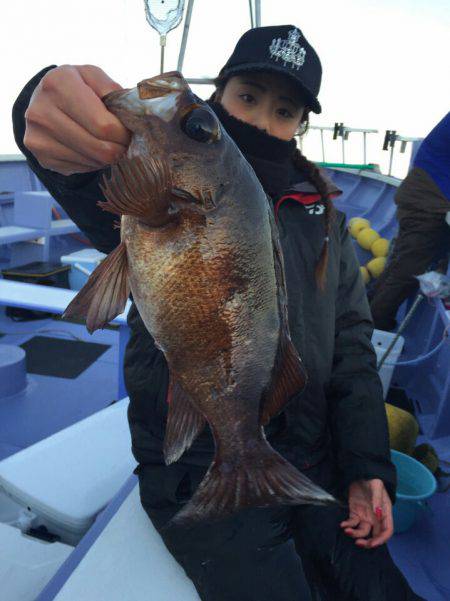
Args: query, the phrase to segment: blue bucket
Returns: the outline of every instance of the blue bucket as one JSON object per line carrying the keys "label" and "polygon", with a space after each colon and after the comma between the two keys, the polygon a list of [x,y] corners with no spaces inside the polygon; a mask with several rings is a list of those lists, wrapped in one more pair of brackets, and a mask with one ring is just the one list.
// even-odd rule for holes
{"label": "blue bucket", "polygon": [[436,480],[430,470],[421,463],[406,454],[391,449],[391,458],[396,467],[398,479],[397,494],[397,500],[393,508],[394,528],[395,533],[405,532],[412,526],[425,507],[425,501],[435,493],[437,486]]}

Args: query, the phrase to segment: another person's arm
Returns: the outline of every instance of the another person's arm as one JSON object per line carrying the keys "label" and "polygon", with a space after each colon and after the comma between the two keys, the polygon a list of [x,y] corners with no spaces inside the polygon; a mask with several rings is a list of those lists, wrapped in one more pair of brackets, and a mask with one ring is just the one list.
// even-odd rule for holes
{"label": "another person's arm", "polygon": [[66,66],[59,67],[47,67],[30,80],[18,97],[13,107],[13,125],[16,142],[25,156],[30,167],[44,185],[96,247],[107,254],[120,242],[119,230],[113,228],[113,223],[117,218],[113,215],[103,211],[97,206],[97,202],[104,199],[99,183],[106,168],[118,160],[125,151],[129,142],[130,135],[117,118],[106,109],[101,100],[104,95],[121,87],[97,67],[88,65],[82,66]]}
{"label": "another person's arm", "polygon": [[[350,237],[343,218],[340,225],[341,241],[340,283],[336,303],[336,331],[333,369],[328,394],[330,425],[343,488],[351,491],[355,483],[370,483],[370,488],[376,491],[386,489],[391,500],[395,500],[396,472],[390,458],[388,428],[381,383],[376,368],[376,357],[371,342],[373,328],[364,286]],[[390,537],[392,515],[382,517],[390,523],[384,523],[383,528]],[[380,532],[380,524],[376,524],[373,535],[378,536]],[[385,504],[390,514],[390,501],[386,495]],[[363,546],[362,536],[358,541]],[[379,502],[374,498],[374,506]]]}

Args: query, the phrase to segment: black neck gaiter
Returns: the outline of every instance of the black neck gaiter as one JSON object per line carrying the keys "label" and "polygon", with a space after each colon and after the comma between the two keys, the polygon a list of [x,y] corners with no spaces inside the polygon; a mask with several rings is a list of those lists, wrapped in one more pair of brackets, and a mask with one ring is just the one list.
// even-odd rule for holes
{"label": "black neck gaiter", "polygon": [[258,128],[234,117],[228,113],[220,103],[208,101],[209,105],[219,119],[225,129],[253,168],[265,191],[273,200],[277,200],[292,182],[293,172],[296,172],[296,181],[301,181],[301,176],[295,169],[292,159],[296,146],[295,139],[285,141],[270,135]]}

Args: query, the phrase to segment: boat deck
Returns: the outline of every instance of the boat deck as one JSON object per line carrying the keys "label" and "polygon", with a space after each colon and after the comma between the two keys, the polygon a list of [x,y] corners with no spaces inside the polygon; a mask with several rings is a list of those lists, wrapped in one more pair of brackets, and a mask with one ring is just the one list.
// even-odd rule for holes
{"label": "boat deck", "polygon": [[[119,349],[119,333],[117,329],[105,329],[90,336],[83,325],[47,318],[33,321],[17,322],[6,316],[4,308],[0,306],[0,343],[26,346],[32,364],[29,368],[27,389],[16,396],[0,400],[0,460],[102,409],[118,399]],[[394,536],[389,545],[396,561],[415,590],[428,601],[450,600],[450,492],[434,494],[420,521],[408,532]],[[448,344],[424,363],[397,368],[394,373],[393,383],[404,388],[413,399],[422,430],[420,442],[431,442],[442,460],[450,461],[450,425],[443,420],[438,429],[436,424],[438,413],[450,405],[448,382],[449,353]],[[335,202],[339,209],[343,209],[349,218],[356,215],[368,218],[381,235],[390,238],[395,234],[396,226],[392,199],[397,181],[388,182],[375,176],[362,178],[354,174],[334,171],[332,176],[345,193]],[[424,305],[418,314],[418,321],[412,324],[405,334],[407,341],[401,360],[414,360],[418,353],[428,352],[439,342],[449,317],[438,315],[434,308]],[[40,190],[39,186],[21,166],[10,172],[13,179],[0,187],[5,190],[29,189]],[[89,364],[85,369],[70,364],[67,341],[106,345],[93,348],[86,347],[85,360]],[[58,359],[46,371],[39,362],[42,345],[47,342]],[[3,219],[0,225],[12,224],[12,194],[2,199]],[[51,582],[66,580],[71,574],[70,557]],[[125,498],[121,497],[111,501],[108,520],[118,509]],[[82,548],[80,544],[72,555],[79,559],[90,547],[87,541]],[[38,598],[47,601],[54,598],[51,586]],[[95,524],[96,535],[101,536],[107,520]],[[362,250],[356,249],[362,263],[367,259]],[[109,575],[114,569],[114,555],[112,551]],[[58,340],[62,345],[58,355]],[[127,496],[132,491],[128,485]]]}
{"label": "boat deck", "polygon": [[[21,322],[16,322],[5,315],[4,307],[0,307],[0,340],[2,344],[20,345],[28,343],[35,369],[42,372],[45,368],[39,360],[39,354],[42,348],[42,338],[47,338],[52,344],[52,352],[59,354],[58,342],[82,341],[89,345],[94,344],[106,346],[94,348],[96,354],[102,351],[98,358],[94,361],[76,377],[61,377],[53,374],[65,373],[72,376],[84,365],[74,365],[70,357],[61,353],[55,365],[47,365],[48,375],[27,372],[28,385],[24,392],[0,401],[0,460],[47,437],[100,410],[118,399],[118,386],[119,334],[117,329],[108,329],[97,331],[91,336],[82,325],[50,318]],[[93,353],[88,346],[87,351],[86,363],[92,359]],[[66,343],[62,348],[63,351],[67,349]]]}

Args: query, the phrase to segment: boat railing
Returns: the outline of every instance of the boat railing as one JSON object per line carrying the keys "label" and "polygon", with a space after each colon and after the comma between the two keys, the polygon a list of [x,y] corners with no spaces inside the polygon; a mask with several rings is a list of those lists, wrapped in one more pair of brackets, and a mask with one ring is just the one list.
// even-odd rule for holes
{"label": "boat railing", "polygon": [[413,159],[423,138],[413,137],[408,137],[399,135],[395,130],[386,130],[382,149],[386,151],[390,148],[390,153],[388,175],[391,175],[392,171],[393,160],[394,154],[394,149],[396,142],[400,142],[400,153],[405,153],[408,143],[413,144],[412,148],[411,163]]}

